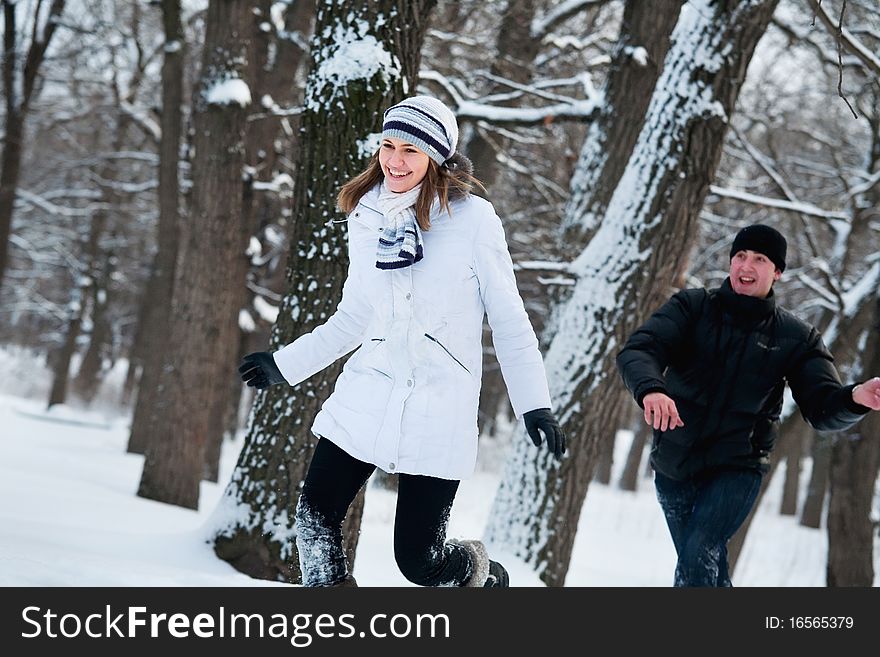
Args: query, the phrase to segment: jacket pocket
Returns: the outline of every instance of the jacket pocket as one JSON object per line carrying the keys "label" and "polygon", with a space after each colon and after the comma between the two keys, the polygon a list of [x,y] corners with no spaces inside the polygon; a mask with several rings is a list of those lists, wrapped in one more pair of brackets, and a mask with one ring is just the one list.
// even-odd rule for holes
{"label": "jacket pocket", "polygon": [[470,370],[446,347],[436,338],[429,334],[425,332],[425,337],[432,341],[442,349],[447,355],[450,358],[462,368],[466,373],[471,374]]}
{"label": "jacket pocket", "polygon": [[764,417],[759,417],[755,422],[749,437],[749,441],[753,452],[769,454],[775,446],[777,435],[777,428],[776,423],[772,418]]}
{"label": "jacket pocket", "polygon": [[392,379],[390,365],[386,356],[380,348],[386,341],[386,339],[376,337],[363,342],[354,357],[357,359],[354,364],[359,370],[379,373]]}

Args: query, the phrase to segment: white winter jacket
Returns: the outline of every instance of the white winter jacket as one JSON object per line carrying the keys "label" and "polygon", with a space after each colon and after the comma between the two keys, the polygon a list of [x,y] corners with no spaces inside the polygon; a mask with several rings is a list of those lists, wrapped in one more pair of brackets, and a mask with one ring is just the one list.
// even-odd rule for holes
{"label": "white winter jacket", "polygon": [[390,271],[376,268],[377,242],[385,219],[378,209],[378,186],[366,194],[348,217],[350,266],[338,309],[326,322],[273,354],[284,379],[294,386],[358,346],[358,351],[349,359],[311,428],[314,434],[329,439],[352,456],[389,472],[417,474],[459,480],[473,474],[477,451],[477,421],[482,359],[481,335],[484,313],[488,314],[496,354],[516,417],[534,409],[551,407],[545,371],[535,335],[518,292],[501,222],[490,202],[472,195],[450,202],[451,217],[436,204],[431,215],[431,230],[423,232],[424,258],[412,266]]}

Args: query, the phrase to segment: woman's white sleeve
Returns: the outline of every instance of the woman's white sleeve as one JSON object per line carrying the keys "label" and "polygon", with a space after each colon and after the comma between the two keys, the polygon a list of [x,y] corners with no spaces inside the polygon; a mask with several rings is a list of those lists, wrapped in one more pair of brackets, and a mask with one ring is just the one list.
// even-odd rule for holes
{"label": "woman's white sleeve", "polygon": [[499,363],[513,409],[518,418],[528,411],[540,408],[551,408],[550,396],[542,356],[539,350],[538,341],[525,309],[517,287],[511,259],[500,219],[493,213],[491,217],[481,217],[474,249],[474,264],[480,287],[480,292],[491,329],[496,356]]}
{"label": "woman's white sleeve", "polygon": [[350,264],[342,294],[342,298],[335,312],[326,322],[298,338],[273,354],[275,362],[284,377],[291,386],[296,385],[323,369],[358,346],[362,342],[372,315],[372,307],[366,299],[356,274]]}

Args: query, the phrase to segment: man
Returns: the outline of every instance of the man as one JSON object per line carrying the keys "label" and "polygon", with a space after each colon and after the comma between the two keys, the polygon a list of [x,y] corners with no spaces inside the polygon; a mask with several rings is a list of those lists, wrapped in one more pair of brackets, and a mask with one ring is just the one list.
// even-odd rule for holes
{"label": "man", "polygon": [[831,356],[817,330],[776,304],[773,286],[785,270],[786,239],[772,227],[757,224],[745,227],[736,235],[730,253],[729,276],[717,290],[691,289],[678,292],[632,335],[618,355],[617,364],[626,385],[644,411],[645,421],[655,429],[650,459],[655,472],[655,487],[678,555],[675,586],[730,586],[726,545],[753,507],[775,442],[786,380],[805,419],[818,431],[847,429],[871,410],[880,410],[880,377],[855,385],[842,386]]}

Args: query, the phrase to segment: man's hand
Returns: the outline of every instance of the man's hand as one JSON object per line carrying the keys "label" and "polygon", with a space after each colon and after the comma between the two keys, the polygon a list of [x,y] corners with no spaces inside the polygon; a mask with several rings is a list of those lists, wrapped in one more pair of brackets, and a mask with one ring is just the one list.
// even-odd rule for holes
{"label": "man's hand", "polygon": [[852,392],[852,398],[855,402],[872,409],[876,411],[880,411],[880,377],[876,377],[856,386]]}
{"label": "man's hand", "polygon": [[657,392],[647,394],[643,399],[644,415],[646,423],[662,431],[673,430],[678,427],[683,427],[684,424],[680,417],[675,403],[670,397],[663,393]]}
{"label": "man's hand", "polygon": [[566,450],[566,443],[565,434],[550,410],[551,409],[536,409],[525,413],[523,417],[526,429],[535,446],[540,446],[542,442],[541,431],[546,436],[548,449],[552,452],[557,459],[561,459]]}

